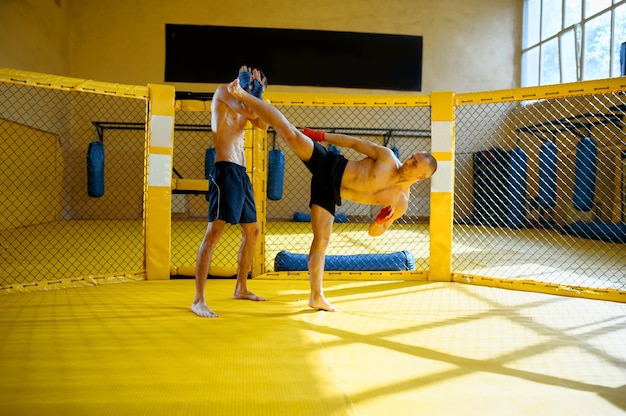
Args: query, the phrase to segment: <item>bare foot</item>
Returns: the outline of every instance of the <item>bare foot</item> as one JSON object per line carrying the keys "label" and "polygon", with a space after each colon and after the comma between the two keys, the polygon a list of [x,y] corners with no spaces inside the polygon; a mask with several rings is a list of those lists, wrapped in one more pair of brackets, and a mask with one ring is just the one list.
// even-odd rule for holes
{"label": "bare foot", "polygon": [[238,292],[236,291],[233,296],[234,299],[238,300],[242,300],[263,301],[267,301],[267,299],[262,297],[260,297],[249,291],[242,292]]}
{"label": "bare foot", "polygon": [[200,303],[195,303],[191,305],[191,311],[195,313],[197,315],[201,317],[212,318],[219,317],[219,315],[213,311],[203,302],[198,302]]}
{"label": "bare foot", "polygon": [[341,311],[333,306],[322,296],[314,298],[312,295],[309,300],[309,306],[314,309],[327,311],[330,312],[341,312]]}

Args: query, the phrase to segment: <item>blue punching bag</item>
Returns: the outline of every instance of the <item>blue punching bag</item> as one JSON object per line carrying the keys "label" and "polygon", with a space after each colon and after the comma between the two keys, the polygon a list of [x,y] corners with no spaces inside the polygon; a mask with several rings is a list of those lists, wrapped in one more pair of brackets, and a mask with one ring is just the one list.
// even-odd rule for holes
{"label": "blue punching bag", "polygon": [[592,209],[594,205],[596,170],[597,147],[595,142],[589,137],[585,137],[580,140],[576,147],[575,171],[573,195],[573,204],[576,209],[580,211],[588,211]]}
{"label": "blue punching bag", "polygon": [[507,208],[507,225],[511,228],[521,228],[523,227],[526,214],[525,209],[526,202],[527,168],[527,158],[526,154],[522,149],[518,148],[509,152],[509,159],[510,163]]}
{"label": "blue punching bag", "polygon": [[539,149],[539,187],[537,201],[542,208],[550,209],[556,206],[556,193],[557,187],[556,183],[557,173],[557,146],[552,142],[544,142]]}
{"label": "blue punching bag", "polygon": [[87,155],[87,169],[88,195],[91,197],[101,197],[104,193],[104,144],[100,141],[96,141],[89,143]]}
{"label": "blue punching bag", "polygon": [[399,151],[398,147],[395,146],[391,149],[392,151],[396,157],[397,158],[399,159],[400,155],[399,156]]}
{"label": "blue punching bag", "polygon": [[619,66],[620,70],[619,71],[622,75],[624,78],[626,75],[626,42],[622,42],[622,44],[620,48],[619,59]]}
{"label": "blue punching bag", "polygon": [[[212,175],[215,163],[216,157],[216,149],[211,147],[206,149],[205,156],[205,162],[204,166],[205,174],[205,179],[209,179]],[[209,193],[207,192],[206,196],[206,200],[209,201]]]}
{"label": "blue punching bag", "polygon": [[274,149],[269,152],[268,167],[267,196],[269,200],[279,200],[282,198],[283,188],[283,183],[285,163],[284,152],[279,149]]}

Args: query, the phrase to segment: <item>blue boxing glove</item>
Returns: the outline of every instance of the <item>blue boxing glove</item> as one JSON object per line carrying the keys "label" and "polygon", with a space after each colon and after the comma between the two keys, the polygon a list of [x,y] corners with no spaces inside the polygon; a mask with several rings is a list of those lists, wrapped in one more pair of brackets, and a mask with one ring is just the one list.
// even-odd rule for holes
{"label": "blue boxing glove", "polygon": [[264,90],[264,85],[263,87],[262,83],[255,79],[252,83],[252,87],[249,91],[252,95],[260,99],[262,99],[262,94]]}
{"label": "blue boxing glove", "polygon": [[251,81],[252,77],[252,73],[251,72],[243,71],[245,72],[240,72],[238,76],[239,83],[242,89],[246,90],[244,91],[249,91]]}
{"label": "blue boxing glove", "polygon": [[262,100],[262,94],[264,90],[264,87],[262,83],[256,79],[252,80],[252,72],[243,71],[245,72],[240,72],[238,76],[239,84],[241,88],[254,96]]}

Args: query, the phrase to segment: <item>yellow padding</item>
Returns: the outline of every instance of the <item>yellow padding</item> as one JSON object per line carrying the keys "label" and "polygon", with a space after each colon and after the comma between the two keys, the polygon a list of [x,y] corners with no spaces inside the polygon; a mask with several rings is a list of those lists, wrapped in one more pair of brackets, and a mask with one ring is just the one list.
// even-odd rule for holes
{"label": "yellow padding", "polygon": [[141,281],[11,297],[0,300],[0,333],[2,337],[0,407],[1,415],[104,415],[127,416],[148,415],[361,416],[384,415],[588,415],[623,416],[626,408],[624,305],[454,283],[325,281],[325,295],[342,313],[318,312],[308,307],[309,284],[306,280],[251,281],[251,291],[269,299],[266,303],[232,300],[234,281],[217,279],[206,286],[207,303],[221,317],[203,320],[188,310],[195,290],[193,280]]}
{"label": "yellow padding", "polygon": [[619,302],[626,303],[626,290],[590,288],[557,284],[552,284],[530,280],[521,280],[503,279],[471,275],[466,274],[452,273],[452,281],[460,283],[474,284],[476,285],[507,289],[541,293],[564,296]]}
{"label": "yellow padding", "polygon": [[456,95],[455,104],[459,106],[464,105],[517,101],[534,100],[548,98],[553,99],[568,96],[577,96],[602,93],[619,92],[623,91],[626,86],[626,79],[623,77],[571,83],[556,84],[544,86],[513,89],[484,92],[466,93],[460,93]]}
{"label": "yellow padding", "polygon": [[432,108],[432,121],[454,121],[454,93],[450,91],[445,92],[433,92],[431,96]]}
{"label": "yellow padding", "polygon": [[[375,281],[395,280],[410,281],[424,281],[428,280],[428,271],[421,271],[324,271],[324,279],[333,280]],[[268,272],[254,278],[257,279],[280,280],[289,279],[299,280],[304,279],[309,279],[308,271],[290,271],[288,272]]]}
{"label": "yellow padding", "polygon": [[170,211],[171,203],[171,189],[168,187],[150,186],[146,198],[146,248],[145,252],[146,260],[146,275],[149,280],[162,279],[169,279],[169,268],[171,248],[171,239],[170,235],[171,223],[171,215]]}
{"label": "yellow padding", "polygon": [[208,189],[208,180],[196,179],[187,179],[173,178],[172,181],[172,190],[185,191],[193,191],[206,192]]}
{"label": "yellow padding", "polygon": [[0,67],[0,82],[24,85],[29,85],[44,88],[88,92],[132,98],[148,99],[148,88],[145,86],[140,86],[117,84],[94,81],[32,72]]}
{"label": "yellow padding", "polygon": [[211,105],[211,101],[189,100],[175,100],[175,110],[178,111],[180,110],[188,112],[195,111],[210,111]]}
{"label": "yellow padding", "polygon": [[15,293],[20,293],[38,291],[84,287],[113,283],[117,284],[122,283],[133,282],[145,280],[145,270],[138,270],[136,271],[123,272],[99,275],[90,275],[67,278],[60,278],[35,282],[23,283],[13,283],[9,285],[4,285],[0,286],[0,295],[7,295]]}
{"label": "yellow padding", "polygon": [[307,93],[268,92],[265,96],[271,104],[276,105],[305,106],[325,106],[330,105],[335,106],[366,107],[400,107],[429,106],[431,101],[430,95],[382,94],[364,94],[360,95],[352,94],[329,94]]}
{"label": "yellow padding", "polygon": [[[220,277],[233,277],[237,275],[237,269],[235,268],[229,267],[211,266],[209,272],[209,276]],[[170,266],[170,275],[173,276],[179,275],[182,276],[195,276],[195,266]]]}
{"label": "yellow padding", "polygon": [[432,156],[439,162],[448,161],[452,161],[453,157],[452,152],[431,152]]}
{"label": "yellow padding", "polygon": [[451,258],[452,236],[453,194],[448,192],[433,192],[431,195],[431,214],[430,253],[431,253],[430,264],[430,272],[429,279],[436,281],[450,281]]}
{"label": "yellow padding", "polygon": [[175,90],[173,86],[154,84],[149,84],[150,91],[151,113],[153,115],[175,116],[175,104],[174,100],[175,94]]}

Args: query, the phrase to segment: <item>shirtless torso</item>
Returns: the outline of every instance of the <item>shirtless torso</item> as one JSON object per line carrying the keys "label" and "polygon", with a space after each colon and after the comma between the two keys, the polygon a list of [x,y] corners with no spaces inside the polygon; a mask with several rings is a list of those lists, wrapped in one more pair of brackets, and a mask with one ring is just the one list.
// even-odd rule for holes
{"label": "shirtless torso", "polygon": [[358,161],[349,161],[344,172],[341,187],[341,195],[343,199],[370,205],[396,205],[399,200],[404,199],[408,200],[410,184],[397,183],[398,173],[400,163],[395,159],[374,160],[369,157]]}
{"label": "shirtless torso", "polygon": [[[244,131],[248,120],[256,127],[263,129],[267,129],[267,125],[259,120],[255,113],[249,111],[243,103],[231,94],[225,86],[219,86],[215,92],[212,103],[212,120],[211,124],[213,133],[213,144],[216,150],[217,157],[216,162],[221,161],[225,161],[237,164],[246,167],[244,148]],[[238,108],[240,112],[235,111],[233,108]]]}

